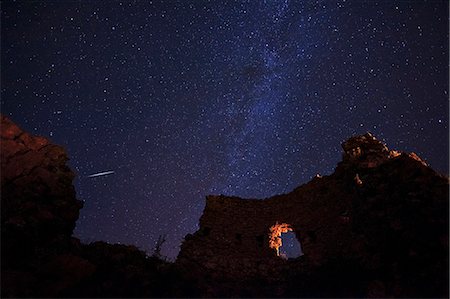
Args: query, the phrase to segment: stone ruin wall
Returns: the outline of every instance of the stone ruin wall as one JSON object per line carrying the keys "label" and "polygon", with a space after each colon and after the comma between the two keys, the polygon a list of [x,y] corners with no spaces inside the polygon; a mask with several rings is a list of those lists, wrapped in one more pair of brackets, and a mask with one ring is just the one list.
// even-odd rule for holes
{"label": "stone ruin wall", "polygon": [[356,254],[362,242],[352,233],[351,224],[352,201],[357,195],[358,187],[362,182],[357,174],[375,168],[387,160],[400,155],[397,151],[389,151],[385,145],[369,134],[354,137],[343,143],[343,158],[332,175],[322,177],[318,175],[306,184],[299,187],[288,194],[280,195],[262,200],[223,196],[208,196],[203,214],[200,219],[199,230],[192,235],[187,235],[176,262],[181,264],[194,265],[202,269],[235,277],[241,275],[245,277],[265,273],[269,276],[277,274],[286,262],[277,253],[276,249],[270,247],[270,229],[273,225],[285,223],[290,225],[302,247],[303,255],[295,260],[307,271],[308,267],[314,267],[324,263],[327,258],[348,254]]}
{"label": "stone ruin wall", "polygon": [[335,245],[344,240],[350,235],[349,221],[345,215],[348,210],[352,194],[342,194],[336,193],[338,182],[328,177],[321,178],[317,177],[309,183],[295,190],[289,194],[277,196],[263,200],[244,200],[236,197],[216,196],[208,196],[206,200],[206,206],[200,221],[200,230],[193,235],[187,236],[178,258],[178,262],[191,262],[211,270],[228,273],[234,276],[241,274],[247,276],[258,275],[262,272],[268,275],[274,274],[285,261],[277,255],[276,249],[270,247],[271,234],[270,229],[273,225],[286,223],[291,227],[301,245],[303,255],[296,260],[306,266],[319,264],[328,256],[338,254],[342,248]]}

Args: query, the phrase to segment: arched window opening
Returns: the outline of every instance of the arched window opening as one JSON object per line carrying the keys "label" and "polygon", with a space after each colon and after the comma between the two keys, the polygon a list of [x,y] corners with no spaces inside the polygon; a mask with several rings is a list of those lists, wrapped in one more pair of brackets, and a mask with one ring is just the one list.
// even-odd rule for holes
{"label": "arched window opening", "polygon": [[303,255],[301,245],[296,236],[295,232],[291,231],[292,232],[283,233],[281,236],[282,242],[282,246],[279,248],[280,256],[287,259],[292,258],[296,258]]}
{"label": "arched window opening", "polygon": [[290,258],[295,258],[303,255],[300,243],[297,238],[292,228],[289,224],[285,223],[281,223],[281,224],[277,222],[276,224],[269,228],[269,247],[275,250],[278,257],[279,256],[287,259]]}

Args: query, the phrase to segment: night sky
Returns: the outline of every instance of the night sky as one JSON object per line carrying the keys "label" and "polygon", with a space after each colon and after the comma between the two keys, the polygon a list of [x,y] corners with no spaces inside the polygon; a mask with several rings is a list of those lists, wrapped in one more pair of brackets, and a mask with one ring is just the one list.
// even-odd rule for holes
{"label": "night sky", "polygon": [[[159,235],[168,235],[162,253],[172,259],[177,255],[182,237],[197,230],[207,194],[222,194],[253,198],[262,198],[290,191],[318,174],[331,174],[341,157],[340,143],[352,135],[371,131],[391,148],[416,152],[440,173],[448,173],[449,127],[448,105],[448,1],[256,1],[203,1],[167,0],[130,2],[96,1],[2,1],[1,13],[1,110],[20,126],[31,133],[44,136],[68,149],[70,167],[78,174],[75,183],[78,198],[85,202],[74,234],[86,242],[97,240],[133,244],[150,253]],[[95,173],[114,171],[104,176],[88,177]]]}

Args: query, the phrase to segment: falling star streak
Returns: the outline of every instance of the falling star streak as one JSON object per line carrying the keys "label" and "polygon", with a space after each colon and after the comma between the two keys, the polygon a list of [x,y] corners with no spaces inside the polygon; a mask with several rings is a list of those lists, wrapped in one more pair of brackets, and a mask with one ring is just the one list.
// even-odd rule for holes
{"label": "falling star streak", "polygon": [[94,177],[103,176],[112,174],[116,173],[113,171],[104,171],[106,172],[102,172],[89,175],[87,177],[91,178]]}

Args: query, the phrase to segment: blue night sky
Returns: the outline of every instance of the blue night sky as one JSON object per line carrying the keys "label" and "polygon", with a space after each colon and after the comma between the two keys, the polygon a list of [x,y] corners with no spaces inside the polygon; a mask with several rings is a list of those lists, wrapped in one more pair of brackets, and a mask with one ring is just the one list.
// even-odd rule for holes
{"label": "blue night sky", "polygon": [[[168,235],[162,253],[172,259],[177,255],[182,237],[196,230],[207,194],[222,194],[253,198],[262,198],[289,191],[318,174],[330,174],[341,157],[340,143],[352,135],[369,131],[387,143],[389,148],[415,152],[441,173],[448,173],[448,1],[201,1],[168,0],[164,1],[4,1],[1,10],[1,110],[28,132],[46,137],[67,149],[72,169],[78,174],[75,183],[78,198],[85,202],[74,234],[85,242],[98,240],[133,244],[151,253],[159,234]],[[88,177],[94,173],[115,171],[108,175]]]}

